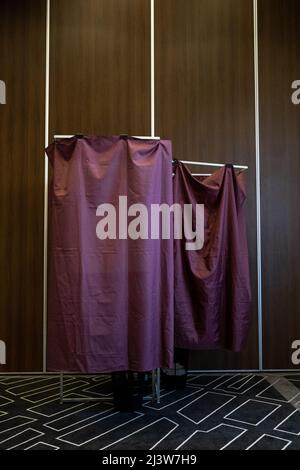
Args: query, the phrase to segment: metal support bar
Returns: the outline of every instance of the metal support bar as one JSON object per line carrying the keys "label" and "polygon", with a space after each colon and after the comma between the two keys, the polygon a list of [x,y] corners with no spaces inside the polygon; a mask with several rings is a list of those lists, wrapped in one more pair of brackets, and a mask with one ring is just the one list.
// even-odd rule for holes
{"label": "metal support bar", "polygon": [[[276,369],[269,369],[265,368],[261,370],[257,369],[216,369],[208,370],[210,369],[193,370],[195,369],[188,370],[188,373],[197,373],[206,375],[207,374],[222,374],[222,375],[230,373],[230,374],[235,373],[241,374],[240,373],[261,375],[267,372],[273,373],[279,375],[283,374],[296,375],[300,376],[300,370],[296,368]],[[23,372],[17,371],[15,372],[0,372],[0,376],[7,376],[12,377],[21,376],[25,377],[28,376],[32,376],[36,377],[38,376],[42,377],[47,376],[57,376],[57,372],[44,372],[42,371],[38,372],[34,371],[28,372]]]}
{"label": "metal support bar", "polygon": [[[128,136],[129,138],[131,137],[135,139],[144,140],[160,140],[160,137],[158,136]],[[72,134],[74,135],[54,135],[54,139],[64,139],[71,138],[76,136],[76,134]]]}
{"label": "metal support bar", "polygon": [[61,372],[60,375],[60,404],[63,404],[64,399],[63,398],[63,372]]}
{"label": "metal support bar", "polygon": [[[48,163],[48,159],[45,154],[44,161],[44,235],[43,258],[43,373],[47,370],[46,364],[47,360],[47,290],[48,254],[48,182],[49,176]],[[45,147],[48,147],[49,129],[49,102],[50,62],[50,0],[47,0],[46,5],[46,47],[45,54],[46,52],[45,61],[46,66],[45,75]]]}
{"label": "metal support bar", "polygon": [[64,397],[64,377],[63,379],[64,373],[60,371],[60,404],[72,402],[103,402],[106,404],[112,405],[113,404],[113,400],[109,397],[101,397],[97,398],[93,397],[78,397],[72,398]]}
{"label": "metal support bar", "polygon": [[152,398],[153,402],[155,400],[156,392],[156,386],[155,388],[156,380],[156,374],[154,369],[152,372]]}
{"label": "metal support bar", "polygon": [[[109,405],[113,405],[113,400],[109,397],[101,397],[97,398],[93,397],[78,397],[72,398],[64,397],[64,373],[60,371],[60,387],[59,400],[60,404],[72,402],[103,402]],[[160,402],[160,369],[156,369],[152,371],[152,397],[145,397],[145,399],[151,399],[159,404]]]}
{"label": "metal support bar", "polygon": [[160,402],[160,369],[158,369],[160,368],[156,369],[156,399],[158,405]]}
{"label": "metal support bar", "polygon": [[[221,167],[225,166],[225,163],[218,163],[206,162],[194,161],[190,161],[180,160],[181,163],[192,165],[207,166],[217,167]],[[247,170],[249,167],[245,165],[241,165],[233,164],[233,167],[237,169]]]}
{"label": "metal support bar", "polygon": [[155,136],[155,9],[154,11],[155,6],[154,4],[155,0],[150,0],[150,129],[151,135]]}
{"label": "metal support bar", "polygon": [[257,243],[257,299],[258,321],[258,343],[259,365],[259,370],[263,370],[263,323],[262,300],[262,263],[261,240],[261,191],[260,162],[260,119],[259,106],[259,78],[258,35],[258,10],[257,12],[258,5],[257,0],[253,0],[253,16],[254,38],[254,71],[255,105],[255,140],[256,162],[256,221],[257,229],[256,233]]}

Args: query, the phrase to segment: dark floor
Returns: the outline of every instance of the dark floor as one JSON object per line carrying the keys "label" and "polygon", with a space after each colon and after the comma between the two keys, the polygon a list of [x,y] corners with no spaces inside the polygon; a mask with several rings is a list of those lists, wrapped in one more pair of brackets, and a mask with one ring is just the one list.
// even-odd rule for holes
{"label": "dark floor", "polygon": [[[165,450],[176,449],[185,450],[210,449],[300,449],[300,375],[284,376],[238,375],[232,376],[190,375],[185,390],[171,391],[162,390],[161,404],[145,402],[141,410],[134,412],[118,412],[110,406],[94,402],[58,404],[59,380],[57,376],[2,376],[0,378],[0,449],[90,449]],[[103,376],[66,376],[65,381],[65,397],[103,397],[111,395],[111,386],[110,377]]]}

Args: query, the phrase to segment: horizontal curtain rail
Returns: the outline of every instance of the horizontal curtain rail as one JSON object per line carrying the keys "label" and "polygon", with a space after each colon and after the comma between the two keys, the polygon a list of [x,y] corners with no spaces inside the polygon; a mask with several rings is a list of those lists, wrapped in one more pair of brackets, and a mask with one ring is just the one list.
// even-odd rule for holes
{"label": "horizontal curtain rail", "polygon": [[[129,137],[136,138],[134,139],[147,140],[160,140],[160,137],[158,136],[137,136],[133,135],[132,137],[131,135],[127,137]],[[71,135],[54,135],[54,139],[63,139],[75,137],[76,135],[80,135],[78,134],[75,134]]]}
{"label": "horizontal curtain rail", "polygon": [[[225,163],[216,163],[208,162],[190,161],[180,160],[181,163],[192,165],[209,166],[218,167],[222,167],[226,165]],[[247,170],[248,168],[248,166],[243,165],[239,165],[233,164],[233,167],[239,169]]]}

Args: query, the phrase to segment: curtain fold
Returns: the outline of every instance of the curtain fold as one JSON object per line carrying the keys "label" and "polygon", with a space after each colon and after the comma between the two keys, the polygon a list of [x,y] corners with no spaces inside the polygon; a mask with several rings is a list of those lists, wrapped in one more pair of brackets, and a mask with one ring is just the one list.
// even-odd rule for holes
{"label": "curtain fold", "polygon": [[250,308],[251,296],[244,205],[246,197],[243,178],[243,173],[237,176],[232,165],[226,165],[209,177],[203,178],[194,178],[184,165],[179,162],[176,166],[173,184],[174,202],[181,205],[188,204],[204,204],[204,246],[201,250],[187,251],[185,247],[185,238],[174,241],[175,299],[175,346],[184,349],[216,349],[223,348],[238,352],[244,349],[248,335],[250,323]]}
{"label": "curtain fold", "polygon": [[[93,136],[89,137],[64,139],[51,144],[46,151],[53,168],[53,179],[49,194],[49,265],[48,288],[48,370],[78,372],[147,371],[160,367],[170,367],[173,357],[173,317],[174,313],[173,296],[173,238],[162,240],[125,238],[125,213],[120,211],[120,196],[127,196],[127,205],[144,204],[149,211],[151,204],[172,204],[172,158],[170,141],[152,141],[130,138]],[[112,204],[116,209],[117,224],[116,228],[118,235],[113,239],[100,239],[95,231],[101,218],[96,212],[100,204]],[[119,236],[119,229],[123,235]]]}
{"label": "curtain fold", "polygon": [[[236,175],[232,165],[226,165],[209,177],[194,178],[181,162],[176,163],[172,182],[172,154],[170,141],[141,140],[133,138],[89,136],[64,139],[52,143],[46,150],[53,169],[53,177],[49,192],[48,352],[47,357],[48,370],[78,372],[149,371],[156,368],[173,367],[174,344],[179,349],[216,349],[223,348],[238,352],[244,349],[249,332],[251,296],[244,205],[246,196],[242,174]],[[161,219],[153,234],[152,205],[170,207],[175,203],[182,208],[183,239],[173,239],[173,222],[169,223],[169,237],[162,236],[163,224]],[[195,229],[197,204],[204,204],[204,244],[202,248],[186,249],[191,240],[187,239],[184,205],[192,207],[192,226],[189,230]],[[147,218],[143,226],[135,221],[141,213],[141,203],[145,209]],[[103,223],[112,206],[115,211],[114,224]],[[109,237],[102,233],[108,229],[112,229]]]}

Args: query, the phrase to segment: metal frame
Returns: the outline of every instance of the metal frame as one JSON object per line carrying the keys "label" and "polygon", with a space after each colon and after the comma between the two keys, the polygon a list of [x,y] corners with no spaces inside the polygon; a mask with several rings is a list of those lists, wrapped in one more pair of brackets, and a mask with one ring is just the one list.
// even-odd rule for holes
{"label": "metal frame", "polygon": [[154,136],[155,134],[155,17],[154,4],[154,0],[150,0],[150,89],[150,115],[151,135]]}
{"label": "metal frame", "polygon": [[[160,137],[158,136],[128,136],[136,139],[145,140],[160,140]],[[54,135],[54,139],[62,139],[71,138],[76,136],[76,134],[72,134],[74,135]]]}
{"label": "metal frame", "polygon": [[152,400],[155,401],[155,398],[158,405],[160,402],[160,369],[158,368],[153,371],[152,372]]}
{"label": "metal frame", "polygon": [[[197,373],[201,373],[205,375],[223,375],[235,373],[243,375],[244,374],[253,374],[262,375],[265,373],[273,373],[277,375],[284,375],[288,373],[290,375],[300,375],[300,369],[292,369],[266,369],[262,370],[256,369],[209,369],[189,369],[187,374]],[[42,372],[44,371],[37,372],[31,371],[33,372],[0,372],[0,376],[57,376],[60,374],[56,372]],[[80,374],[83,376],[89,374]],[[74,373],[69,375],[75,375]]]}
{"label": "metal frame", "polygon": [[[154,52],[154,0],[150,0],[150,27],[151,35],[150,58],[150,64],[151,100],[150,110],[151,136],[132,136],[133,138],[147,140],[160,140],[160,137],[155,136],[155,76],[154,67],[155,63]],[[46,318],[47,300],[46,295],[47,279],[47,243],[48,215],[45,210],[45,230],[44,265],[44,326],[46,323]],[[160,403],[160,369],[156,369],[152,371],[152,401],[156,399],[157,403]],[[96,398],[76,399],[78,398],[64,398],[63,381],[63,371],[60,374],[60,403],[72,401],[103,401]],[[46,87],[46,99],[49,103],[49,30],[50,26],[49,21],[49,11],[47,9],[47,47],[48,67],[46,73],[48,77],[48,84]],[[45,180],[47,184],[45,184],[45,209],[48,203],[48,166],[47,169],[47,175],[45,172]],[[72,135],[55,135],[53,139],[61,139],[73,137]],[[47,0],[47,8],[50,9],[50,0]],[[111,399],[103,399],[107,403],[111,403]],[[46,333],[45,331],[44,345],[46,341]],[[47,126],[47,137],[48,135],[48,124]],[[49,114],[49,107],[46,112]],[[44,357],[45,358],[46,351],[45,350]],[[144,397],[147,399],[150,397]]]}
{"label": "metal frame", "polygon": [[224,375],[228,374],[232,375],[233,373],[241,375],[247,374],[262,375],[270,373],[274,374],[283,375],[287,374],[292,375],[300,375],[300,370],[294,369],[262,369],[264,370],[256,369],[218,369],[207,369],[209,370],[190,369],[187,373],[195,374],[199,374],[201,373],[205,375],[220,375],[220,374]]}
{"label": "metal frame", "polygon": [[98,402],[100,403],[104,402],[105,404],[112,405],[113,403],[112,399],[107,397],[96,398],[94,397],[88,397],[68,398],[64,398],[64,384],[63,380],[64,374],[63,372],[60,372],[60,399],[59,397],[60,404],[71,402]]}
{"label": "metal frame", "polygon": [[[259,85],[258,62],[258,25],[257,0],[253,0],[254,56],[254,73],[255,95],[255,125],[256,159],[256,193],[257,215],[257,261],[258,283],[258,331],[259,371],[273,371],[273,369],[263,369],[263,342],[262,319],[262,281],[261,258],[261,233],[260,190],[260,146],[259,127],[260,123],[259,118]],[[43,298],[43,373],[47,375],[46,368],[47,342],[46,343],[47,329],[47,259],[48,227],[48,159],[45,158],[44,170],[45,178],[44,203],[44,276],[43,283],[44,287]],[[154,4],[155,0],[150,0],[150,73],[151,93],[150,118],[152,139],[155,139],[155,65],[155,17]],[[48,146],[49,128],[49,80],[50,58],[50,14],[51,0],[46,0],[46,46],[45,55],[46,59],[45,94],[45,146]],[[218,164],[208,163],[209,166],[218,166]],[[286,371],[294,371],[294,369],[284,369]],[[195,164],[195,162],[190,162],[186,161],[185,163]],[[253,368],[249,372],[257,372]],[[274,371],[281,371],[282,369],[275,369]],[[239,369],[233,372],[240,373]],[[234,166],[237,168],[241,166]]]}
{"label": "metal frame", "polygon": [[258,19],[257,0],[253,0],[253,16],[254,38],[254,69],[255,101],[255,138],[256,160],[256,201],[257,231],[257,286],[258,290],[257,294],[258,322],[258,342],[259,364],[259,370],[263,370],[263,331],[262,308],[262,264],[261,241],[261,200],[260,181],[261,183],[260,174],[260,126],[259,103],[259,79],[258,46]]}
{"label": "metal frame", "polygon": [[[192,161],[180,160],[181,163],[192,165],[208,166],[217,167],[222,167],[226,165],[225,163],[216,163],[208,162]],[[248,169],[248,166],[244,165],[239,165],[233,164],[233,167],[237,169],[246,170]]]}
{"label": "metal frame", "polygon": [[[60,404],[72,402],[95,402],[104,403],[109,405],[113,405],[113,401],[111,397],[103,397],[99,398],[95,397],[78,397],[72,398],[64,397],[64,372],[61,371],[59,374],[60,380],[60,389],[59,398]],[[160,369],[154,369],[152,372],[152,395],[143,397],[143,400],[149,400],[151,399],[154,403],[155,399],[158,405],[160,402]]]}
{"label": "metal frame", "polygon": [[[43,258],[43,372],[46,372],[47,344],[47,289],[48,267],[48,193],[48,182],[49,178],[48,163],[48,159],[45,154],[44,167],[44,235]],[[45,147],[48,147],[49,131],[49,82],[50,78],[49,74],[50,68],[50,0],[47,0],[46,7],[46,60],[45,83]]]}
{"label": "metal frame", "polygon": [[[148,135],[130,135],[129,138],[132,137],[133,139],[146,140],[160,140],[160,137],[156,136]],[[69,135],[56,135],[54,136],[54,140],[65,139],[71,139],[72,137],[76,137],[77,134],[71,134]]]}

